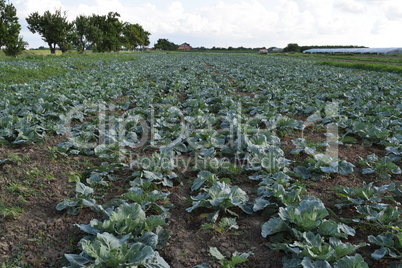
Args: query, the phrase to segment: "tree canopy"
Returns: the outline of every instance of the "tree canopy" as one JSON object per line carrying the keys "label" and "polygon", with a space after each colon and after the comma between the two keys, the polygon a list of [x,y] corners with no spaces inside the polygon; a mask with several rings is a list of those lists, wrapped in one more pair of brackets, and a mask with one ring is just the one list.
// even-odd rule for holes
{"label": "tree canopy", "polygon": [[93,15],[90,19],[91,24],[96,28],[96,35],[93,35],[89,38],[93,46],[93,50],[99,52],[104,52],[119,51],[122,45],[121,40],[121,36],[123,27],[123,23],[119,20],[120,14],[116,12],[109,12],[108,15]]}
{"label": "tree canopy", "polygon": [[73,39],[73,43],[77,50],[77,51],[82,52],[84,51],[89,43],[91,29],[90,18],[84,15],[80,15],[73,21],[75,33],[75,38]]}
{"label": "tree canopy", "polygon": [[26,19],[28,23],[28,28],[31,32],[40,34],[45,42],[47,42],[53,55],[56,49],[56,45],[64,52],[70,49],[74,46],[78,51],[83,52],[89,45],[95,52],[108,52],[121,50],[122,46],[132,50],[139,46],[145,46],[149,45],[149,32],[145,31],[141,25],[120,21],[120,14],[116,12],[110,12],[106,15],[100,15],[94,14],[90,16],[80,15],[72,22],[68,22],[65,11],[62,13],[60,9],[53,14],[48,11],[41,15],[36,12],[32,13]]}
{"label": "tree canopy", "polygon": [[144,30],[142,26],[138,24],[125,23],[123,27],[123,44],[127,49],[132,50],[139,46],[143,46],[141,47],[147,46],[150,44],[149,37],[150,33]]}
{"label": "tree canopy", "polygon": [[283,52],[300,52],[300,46],[296,43],[289,43],[283,50]]}
{"label": "tree canopy", "polygon": [[20,35],[21,26],[18,22],[18,18],[16,15],[16,8],[11,4],[6,4],[4,0],[0,0],[0,47],[5,46],[4,51],[6,55],[11,56],[17,56],[24,49],[22,37]]}
{"label": "tree canopy", "polygon": [[41,15],[37,12],[31,13],[26,19],[28,25],[28,29],[33,33],[37,33],[41,35],[43,40],[48,44],[51,51],[51,54],[55,54],[56,44],[61,49],[63,53],[70,49],[72,44],[73,36],[73,24],[67,21],[67,13],[62,11],[59,9],[52,13],[49,11],[45,11],[43,15]]}
{"label": "tree canopy", "polygon": [[167,50],[168,51],[173,51],[178,49],[178,45],[177,45],[172,42],[171,42],[167,39],[158,39],[156,44],[154,46],[155,49]]}

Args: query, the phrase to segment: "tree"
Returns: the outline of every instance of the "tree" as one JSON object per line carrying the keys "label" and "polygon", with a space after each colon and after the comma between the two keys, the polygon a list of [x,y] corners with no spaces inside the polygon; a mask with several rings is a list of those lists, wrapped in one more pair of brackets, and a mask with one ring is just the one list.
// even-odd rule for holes
{"label": "tree", "polygon": [[55,54],[57,44],[63,53],[72,47],[73,35],[73,24],[68,22],[66,12],[62,12],[59,8],[53,15],[50,11],[45,11],[43,15],[39,15],[38,12],[31,13],[26,19],[28,25],[28,29],[33,33],[37,33],[41,35],[43,40],[48,44],[51,52],[51,54]]}
{"label": "tree", "polygon": [[178,45],[175,44],[169,41],[167,40],[169,39],[158,39],[156,44],[154,46],[155,49],[167,50],[168,51],[173,51],[178,49]]}
{"label": "tree", "polygon": [[86,36],[88,43],[89,41],[89,46],[96,51],[96,48],[97,44],[101,44],[103,40],[103,33],[101,29],[99,28],[97,24],[98,16],[93,14],[90,18],[89,16],[89,25],[87,29]]}
{"label": "tree", "polygon": [[123,27],[123,44],[127,49],[132,50],[139,46],[148,46],[150,42],[149,41],[149,37],[150,33],[144,30],[142,26],[138,24],[133,24],[126,22]]}
{"label": "tree", "polygon": [[18,22],[18,18],[16,15],[16,8],[11,4],[6,4],[4,0],[0,0],[0,47],[5,46],[4,52],[8,56],[16,56],[21,53],[24,48],[22,37],[19,36],[21,28],[21,26]]}
{"label": "tree", "polygon": [[73,41],[74,45],[78,51],[82,53],[86,48],[89,43],[89,39],[91,32],[91,28],[94,28],[93,27],[90,22],[90,17],[84,15],[80,15],[73,21],[75,33],[75,37]]}
{"label": "tree", "polygon": [[119,21],[120,14],[116,12],[109,12],[107,16],[103,15],[92,15],[90,21],[91,25],[96,28],[92,28],[91,36],[89,38],[92,44],[94,50],[98,52],[103,52],[120,51],[122,44],[121,39],[123,27],[123,23]]}
{"label": "tree", "polygon": [[283,50],[283,52],[300,52],[300,48],[298,44],[296,43],[289,43]]}
{"label": "tree", "polygon": [[17,57],[17,55],[21,54],[21,52],[25,49],[24,46],[24,42],[21,36],[17,36],[16,39],[12,40],[11,43],[9,43],[5,45],[5,49],[3,49],[4,53],[8,56]]}

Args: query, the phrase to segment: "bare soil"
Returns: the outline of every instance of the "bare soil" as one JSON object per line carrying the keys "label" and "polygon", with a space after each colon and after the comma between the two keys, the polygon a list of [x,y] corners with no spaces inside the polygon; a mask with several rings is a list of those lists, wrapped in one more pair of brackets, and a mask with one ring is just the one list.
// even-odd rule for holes
{"label": "bare soil", "polygon": [[[45,140],[43,144],[15,147],[0,147],[0,160],[13,158],[21,160],[0,165],[0,197],[3,207],[23,209],[21,213],[14,215],[0,215],[0,263],[4,263],[11,267],[61,267],[67,264],[63,258],[65,253],[80,253],[77,244],[84,234],[73,224],[86,224],[97,215],[89,209],[83,209],[79,215],[71,216],[62,211],[57,211],[55,207],[58,202],[75,194],[74,183],[69,181],[69,177],[78,173],[83,173],[86,169],[100,164],[100,159],[88,156],[64,156],[52,154],[52,148],[62,141],[64,137],[53,137]],[[281,267],[282,253],[270,249],[267,245],[268,241],[261,236],[261,225],[269,219],[267,215],[259,214],[247,215],[240,211],[235,211],[241,216],[238,220],[239,229],[221,233],[211,230],[202,230],[201,225],[207,221],[203,215],[209,211],[185,212],[190,205],[189,198],[191,196],[190,187],[194,175],[188,170],[179,175],[182,183],[165,190],[170,192],[169,201],[173,206],[167,228],[172,234],[167,246],[159,252],[172,267],[191,267],[205,262],[214,267],[220,267],[219,263],[210,256],[208,247],[216,247],[228,258],[235,252],[253,252],[246,263],[236,267]],[[321,198],[329,209],[336,211],[334,205],[338,198],[334,190],[334,186],[361,186],[374,180],[374,177],[361,175],[358,156],[365,157],[373,152],[382,157],[386,150],[380,146],[364,147],[357,143],[339,146],[339,155],[356,166],[354,174],[348,176],[332,175],[317,182],[305,181],[309,194]],[[108,189],[103,189],[104,201],[115,197],[129,187],[125,179],[130,175],[130,171],[126,170],[118,174],[123,179],[112,183]],[[287,159],[302,161],[308,156],[289,154],[293,147],[291,140],[300,136],[300,133],[289,133],[280,139]],[[251,197],[255,197],[255,183],[247,179],[247,174],[241,174],[237,184]],[[303,134],[306,139],[315,142],[325,141],[322,130],[307,128]],[[366,247],[358,251],[369,263],[371,267],[380,267],[387,263],[371,261],[369,256],[376,248]],[[358,230],[354,243],[367,242],[368,230]],[[398,185],[402,185],[402,175],[393,175],[392,180]],[[377,182],[383,184],[390,182]]]}

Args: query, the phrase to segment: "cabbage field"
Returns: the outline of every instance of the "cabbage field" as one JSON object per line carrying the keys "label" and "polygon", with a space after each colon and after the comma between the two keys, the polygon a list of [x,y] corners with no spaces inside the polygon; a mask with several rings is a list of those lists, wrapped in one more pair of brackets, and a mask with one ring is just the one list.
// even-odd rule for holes
{"label": "cabbage field", "polygon": [[[300,59],[268,55],[173,53],[128,53],[49,57],[36,57],[0,62],[0,93],[0,230],[0,263],[5,267],[253,267],[402,267],[402,78],[400,74],[359,70],[319,65],[315,59]],[[56,70],[58,75],[25,80],[17,73],[26,73]],[[9,81],[15,74],[19,81]]]}

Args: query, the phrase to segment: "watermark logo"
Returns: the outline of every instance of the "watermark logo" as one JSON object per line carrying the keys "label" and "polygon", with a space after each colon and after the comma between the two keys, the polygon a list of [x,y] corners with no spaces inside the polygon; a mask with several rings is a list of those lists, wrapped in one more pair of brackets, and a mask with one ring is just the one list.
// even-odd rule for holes
{"label": "watermark logo", "polygon": [[[213,114],[201,112],[192,114],[187,113],[176,107],[165,104],[155,104],[140,113],[129,110],[123,111],[118,109],[113,103],[109,104],[104,103],[76,106],[64,117],[65,127],[65,133],[72,146],[78,150],[92,151],[98,156],[111,158],[132,163],[132,167],[139,167],[145,169],[158,165],[163,169],[169,169],[173,167],[187,169],[192,165],[204,166],[212,169],[227,168],[235,169],[236,165],[246,169],[255,170],[263,169],[272,172],[279,170],[288,164],[281,147],[280,134],[287,130],[291,130],[303,137],[305,129],[324,122],[327,127],[326,132],[326,155],[333,157],[338,156],[339,144],[338,126],[335,119],[339,116],[338,102],[328,102],[323,111],[326,120],[334,118],[326,123],[319,112],[314,113],[302,121],[283,116],[266,117],[262,115],[251,115],[242,113],[243,108],[240,102],[234,110]],[[159,161],[151,158],[151,153],[159,153]]]}

